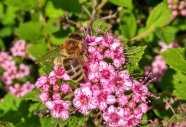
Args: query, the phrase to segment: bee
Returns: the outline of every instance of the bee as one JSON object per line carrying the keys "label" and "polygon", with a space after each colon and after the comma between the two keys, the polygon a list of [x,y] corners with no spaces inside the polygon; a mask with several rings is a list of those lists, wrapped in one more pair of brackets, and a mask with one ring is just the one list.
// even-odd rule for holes
{"label": "bee", "polygon": [[71,79],[77,83],[85,83],[86,79],[85,73],[84,72],[83,65],[87,60],[85,53],[83,49],[83,36],[82,36],[78,33],[76,33],[74,32],[69,34],[68,39],[67,38],[62,46],[58,46],[56,49],[51,51],[36,61],[36,63],[39,63],[43,61],[48,59],[52,59],[54,56],[54,65],[55,65],[60,68],[62,66]]}

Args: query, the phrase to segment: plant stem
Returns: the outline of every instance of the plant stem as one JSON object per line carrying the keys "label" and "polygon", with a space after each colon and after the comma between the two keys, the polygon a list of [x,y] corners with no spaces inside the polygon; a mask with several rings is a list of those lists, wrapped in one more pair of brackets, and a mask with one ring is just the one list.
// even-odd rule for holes
{"label": "plant stem", "polygon": [[107,0],[102,0],[102,2],[98,5],[96,9],[99,10],[109,1]]}

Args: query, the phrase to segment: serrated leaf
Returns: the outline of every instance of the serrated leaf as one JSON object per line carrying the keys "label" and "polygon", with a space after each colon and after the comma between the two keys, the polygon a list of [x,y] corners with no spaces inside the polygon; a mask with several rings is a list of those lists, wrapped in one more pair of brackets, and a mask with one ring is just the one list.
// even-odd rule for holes
{"label": "serrated leaf", "polygon": [[47,25],[46,26],[43,30],[43,34],[50,34],[56,32],[60,30],[60,23],[59,22],[56,18],[52,19],[54,18],[50,19],[47,21]]}
{"label": "serrated leaf", "polygon": [[35,89],[33,90],[29,93],[22,97],[20,98],[23,100],[28,100],[37,101],[41,101],[38,96],[40,93],[40,89]]}
{"label": "serrated leaf", "polygon": [[124,10],[120,12],[120,17],[121,21],[119,25],[119,29],[122,31],[124,36],[127,40],[133,37],[136,33],[137,25],[135,17],[131,11],[129,10]]}
{"label": "serrated leaf", "polygon": [[33,41],[37,41],[41,39],[42,38],[42,34],[40,33],[42,33],[41,28],[42,27],[41,23],[37,22],[27,22],[25,23],[20,25],[16,30],[16,34],[21,38],[27,40]]}
{"label": "serrated leaf", "polygon": [[40,63],[42,68],[41,68],[44,73],[48,75],[49,75],[49,74],[53,69],[53,67],[51,63],[46,61],[42,61],[44,62]]}
{"label": "serrated leaf", "polygon": [[19,99],[13,96],[9,93],[8,94],[7,93],[5,97],[4,97],[2,102],[0,102],[0,108],[1,114],[0,112],[0,117],[5,114],[10,110],[15,110],[13,111],[17,110],[21,102]]}
{"label": "serrated leaf", "polygon": [[36,8],[38,4],[38,1],[36,0],[6,0],[5,2],[8,6],[12,6],[22,10],[28,11],[29,10]]}
{"label": "serrated leaf", "polygon": [[169,44],[175,39],[175,35],[177,31],[174,27],[168,26],[167,27],[161,28],[157,27],[155,30],[155,34],[156,34],[158,38],[159,36],[159,39],[163,41],[167,44]]}
{"label": "serrated leaf", "polygon": [[124,7],[131,8],[133,7],[132,2],[132,0],[109,0],[110,2],[118,6]]}
{"label": "serrated leaf", "polygon": [[186,100],[186,92],[185,94],[186,86],[186,74],[180,73],[182,72],[177,72],[173,77],[174,81],[173,79],[174,89],[173,94],[179,98],[182,99]]}
{"label": "serrated leaf", "polygon": [[173,48],[169,49],[162,53],[161,54],[165,61],[170,67],[171,68],[172,68],[178,71],[185,72],[186,72],[186,60],[184,58],[184,48]]}
{"label": "serrated leaf", "polygon": [[168,20],[172,15],[172,13],[170,9],[168,9],[168,6],[166,2],[162,2],[156,6],[152,11],[149,16],[147,20],[146,27],[149,31],[150,30],[160,26]]}
{"label": "serrated leaf", "polygon": [[137,66],[144,53],[144,51],[146,47],[147,46],[134,46],[132,47],[131,47],[127,49],[126,50],[127,56],[125,56],[129,58],[128,59],[129,62],[127,66],[127,71],[128,69],[131,73],[136,67],[139,67]]}
{"label": "serrated leaf", "polygon": [[31,46],[27,48],[27,52],[28,52],[37,59],[38,58],[46,54],[47,52],[47,45],[45,44],[32,44]]}

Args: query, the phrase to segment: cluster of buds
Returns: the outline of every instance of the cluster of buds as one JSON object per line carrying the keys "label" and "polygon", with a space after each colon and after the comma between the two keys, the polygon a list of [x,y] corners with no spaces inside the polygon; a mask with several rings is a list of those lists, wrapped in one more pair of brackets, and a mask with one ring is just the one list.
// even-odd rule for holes
{"label": "cluster of buds", "polygon": [[172,15],[176,17],[177,16],[180,14],[183,16],[186,16],[186,1],[184,0],[178,1],[180,0],[167,0],[168,2],[168,8],[172,10],[173,10]]}
{"label": "cluster of buds", "polygon": [[[70,83],[63,83],[67,80],[71,80],[63,68],[57,71],[55,66],[54,70],[50,72],[49,76],[44,75],[39,78],[35,84],[36,88],[41,88],[41,93],[39,97],[49,110],[54,118],[60,118],[65,121],[69,118],[70,114],[73,114],[77,111],[87,116],[92,110],[97,109],[100,113],[104,121],[104,124],[109,126],[116,127],[126,126],[130,127],[138,125],[142,118],[142,115],[146,113],[148,109],[147,105],[150,101],[148,100],[147,96],[151,96],[155,97],[148,89],[148,85],[147,81],[140,82],[134,79],[130,78],[130,74],[129,71],[125,70],[124,65],[126,64],[123,47],[120,43],[120,39],[115,39],[110,32],[106,30],[103,35],[97,36],[98,31],[95,36],[91,36],[85,31],[84,47],[84,51],[88,54],[88,62],[84,64],[84,69],[87,79],[86,83],[82,84],[78,87],[79,86],[70,87]],[[60,84],[59,81],[63,81]]]}
{"label": "cluster of buds", "polygon": [[[150,76],[153,78],[155,78],[154,82],[155,81],[161,81],[162,78],[165,72],[168,68],[168,66],[165,62],[161,55],[157,55],[154,59],[153,63],[152,61],[152,66],[146,66],[145,69],[145,75],[153,74]],[[166,45],[164,42],[160,41],[159,42],[159,46],[160,44],[161,48],[160,52],[164,52],[165,51],[169,48],[177,48],[178,46],[179,45],[175,42],[170,43],[172,44]]]}
{"label": "cluster of buds", "polygon": [[[20,84],[16,83],[14,87],[13,83],[13,80],[15,80],[26,77],[30,74],[30,68],[29,66],[22,63],[17,66],[15,61],[13,59],[15,56],[24,58],[26,54],[26,46],[25,41],[21,40],[20,40],[16,42],[11,49],[11,52],[12,56],[7,52],[0,52],[0,66],[4,71],[1,78],[2,81],[5,85],[6,90],[10,92],[14,95],[19,97],[24,95],[29,92],[34,88],[34,85],[28,82],[24,84],[24,88],[21,88]],[[23,89],[26,88],[28,89]],[[13,86],[11,86],[12,84]],[[18,92],[15,92],[16,91]]]}

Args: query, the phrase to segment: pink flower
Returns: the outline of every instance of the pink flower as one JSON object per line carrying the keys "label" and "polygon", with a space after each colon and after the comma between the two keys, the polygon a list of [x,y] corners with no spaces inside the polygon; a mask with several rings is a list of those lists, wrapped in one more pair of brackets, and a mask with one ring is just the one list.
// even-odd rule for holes
{"label": "pink flower", "polygon": [[107,64],[106,62],[102,61],[99,63],[99,72],[100,82],[103,84],[109,84],[110,81],[114,78],[115,74],[116,74],[114,69],[113,66]]}
{"label": "pink flower", "polygon": [[115,97],[113,95],[109,95],[109,94],[101,90],[95,90],[93,94],[94,94],[94,98],[97,102],[98,103],[100,104],[98,106],[100,110],[105,110],[107,108],[107,104],[114,104],[116,101]]}
{"label": "pink flower", "polygon": [[69,83],[62,83],[61,86],[61,91],[65,94],[71,91],[71,89]]}
{"label": "pink flower", "polygon": [[123,95],[118,98],[118,103],[122,106],[126,105],[128,102],[129,98],[127,96]]}
{"label": "pink flower", "polygon": [[123,119],[124,115],[124,110],[122,108],[118,107],[117,108],[112,105],[107,109],[107,112],[104,112],[103,115],[103,119],[105,120],[105,124],[110,126],[113,127],[122,126],[126,126],[127,122]]}
{"label": "pink flower", "polygon": [[19,78],[22,78],[29,75],[30,73],[30,69],[28,65],[20,64],[19,69],[20,70],[19,74]]}
{"label": "pink flower", "polygon": [[24,43],[27,43],[23,40],[18,40],[20,41],[17,41],[11,49],[11,52],[13,56],[17,56],[24,57],[26,54],[26,44]]}
{"label": "pink flower", "polygon": [[40,83],[39,84],[43,85],[47,83],[48,81],[48,77],[46,75],[42,75],[39,79],[36,80]]}
{"label": "pink flower", "polygon": [[39,99],[43,100],[41,101],[45,103],[46,102],[49,100],[49,93],[43,92],[42,92],[39,97],[41,98]]}
{"label": "pink flower", "polygon": [[181,11],[181,15],[184,16],[186,16],[186,9],[185,9]]}
{"label": "pink flower", "polygon": [[47,107],[48,108],[51,110],[51,115],[55,118],[62,118],[63,120],[64,121],[68,119],[69,118],[69,114],[68,110],[70,105],[71,105],[71,102],[69,101],[57,100],[53,100],[55,101],[47,101],[45,104]]}
{"label": "pink flower", "polygon": [[54,93],[53,95],[53,99],[56,100],[61,100],[61,94],[59,93]]}
{"label": "pink flower", "polygon": [[49,78],[49,82],[51,85],[55,85],[57,82],[57,78],[54,76],[53,76]]}
{"label": "pink flower", "polygon": [[92,92],[89,87],[85,87],[81,88],[77,88],[74,92],[75,99],[74,97],[73,102],[74,105],[79,111],[80,112],[85,115],[88,115],[91,111],[91,110],[96,108],[98,104],[98,102],[94,99],[92,97]]}
{"label": "pink flower", "polygon": [[141,108],[142,113],[146,113],[148,109],[148,107],[146,103],[141,103],[139,107]]}

